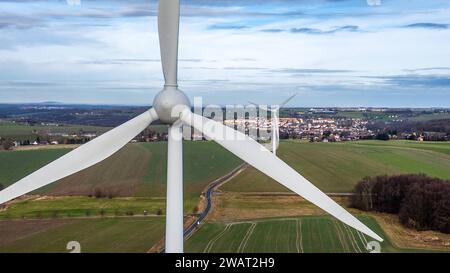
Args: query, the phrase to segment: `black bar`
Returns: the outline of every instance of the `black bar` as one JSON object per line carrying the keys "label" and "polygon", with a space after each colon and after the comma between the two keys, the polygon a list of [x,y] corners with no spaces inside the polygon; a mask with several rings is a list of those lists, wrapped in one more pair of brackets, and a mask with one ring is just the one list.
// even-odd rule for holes
{"label": "black bar", "polygon": [[416,270],[422,266],[427,265],[427,272],[434,267],[448,270],[448,261],[450,254],[421,254],[417,253],[411,254],[286,254],[147,254],[83,254],[0,254],[0,263],[3,268],[30,269],[28,270],[63,272],[67,271],[82,272],[91,272],[95,270],[102,272],[109,270],[124,272],[133,272],[137,270],[141,272],[278,272],[306,272],[310,273],[321,272],[349,271],[362,272],[372,271],[385,272],[397,269],[404,273],[407,269]]}

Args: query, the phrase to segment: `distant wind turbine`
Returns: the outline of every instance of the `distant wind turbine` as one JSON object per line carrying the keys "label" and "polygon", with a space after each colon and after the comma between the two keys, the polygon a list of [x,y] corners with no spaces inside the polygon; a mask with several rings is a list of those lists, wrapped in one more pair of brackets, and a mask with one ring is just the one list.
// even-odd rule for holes
{"label": "distant wind turbine", "polygon": [[279,105],[272,105],[270,109],[268,108],[264,105],[259,105],[253,102],[249,101],[249,103],[259,107],[261,109],[267,112],[270,111],[271,113],[271,120],[272,118],[271,127],[271,131],[272,135],[271,140],[272,151],[274,155],[276,155],[276,151],[279,145],[279,110],[286,105],[289,101],[293,99],[297,94],[294,94],[284,101]]}
{"label": "distant wind turbine", "polygon": [[183,176],[182,137],[181,128],[182,124],[191,126],[273,179],[329,213],[344,223],[379,241],[384,240],[293,169],[257,142],[244,134],[220,123],[191,112],[190,102],[185,93],[178,89],[177,80],[179,19],[179,0],[164,0],[159,2],[158,17],[158,28],[162,65],[165,81],[164,88],[158,93],[154,99],[152,108],[136,117],[77,148],[20,180],[0,192],[0,204],[32,191],[87,168],[105,159],[115,153],[156,120],[170,125],[168,133],[167,197],[166,202],[166,227],[165,246],[166,252],[183,252]]}

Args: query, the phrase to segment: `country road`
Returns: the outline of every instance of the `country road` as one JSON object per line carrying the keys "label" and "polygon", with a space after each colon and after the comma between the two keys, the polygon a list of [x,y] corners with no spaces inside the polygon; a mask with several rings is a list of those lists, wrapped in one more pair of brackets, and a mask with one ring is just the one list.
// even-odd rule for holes
{"label": "country road", "polygon": [[[229,180],[237,175],[242,171],[248,166],[245,162],[237,167],[227,174],[215,180],[209,184],[205,193],[206,206],[204,210],[199,214],[196,220],[190,225],[184,229],[184,239],[186,239],[193,234],[193,233],[198,227],[206,217],[212,208],[212,199],[214,192],[216,188]],[[297,196],[297,193],[285,192],[287,193],[281,192],[262,192],[261,195],[290,195]],[[341,193],[326,193],[327,195],[332,196],[350,196],[354,193],[346,192]],[[164,253],[166,249],[162,248],[160,253]],[[245,194],[255,194],[255,192],[250,193],[242,193]]]}
{"label": "country road", "polygon": [[[193,233],[206,217],[212,208],[212,199],[215,189],[222,184],[237,175],[246,168],[247,164],[243,163],[237,167],[227,174],[215,180],[209,184],[205,193],[206,206],[204,210],[200,213],[195,221],[189,226],[184,229],[184,239],[187,239]],[[165,247],[159,252],[161,253],[165,253]]]}

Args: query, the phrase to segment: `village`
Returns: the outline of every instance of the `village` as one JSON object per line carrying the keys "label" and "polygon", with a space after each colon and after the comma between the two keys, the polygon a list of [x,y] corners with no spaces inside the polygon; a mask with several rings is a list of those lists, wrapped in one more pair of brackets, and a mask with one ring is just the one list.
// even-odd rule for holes
{"label": "village", "polygon": [[[325,118],[319,117],[306,119],[300,118],[279,118],[279,133],[281,139],[302,139],[312,141],[330,142],[349,141],[363,139],[370,139],[374,137],[374,133],[366,127],[368,121],[356,118],[354,119],[338,118]],[[233,127],[242,130],[244,127],[246,132],[256,132],[257,130],[262,131],[269,132],[272,125],[272,119],[262,118],[258,118],[254,119],[245,119],[225,120],[225,125]],[[264,135],[266,134],[259,133],[260,139],[264,140],[271,134]]]}
{"label": "village", "polygon": [[[312,142],[330,142],[353,141],[367,139],[390,140],[400,139],[420,141],[447,141],[449,137],[446,118],[449,114],[447,110],[412,111],[408,109],[361,109],[313,108],[309,109],[285,108],[278,119],[279,139],[299,139]],[[117,111],[113,108],[106,111],[104,109],[90,110],[97,119],[86,125],[69,123],[73,115],[77,117],[82,110],[74,108],[75,109],[65,111],[67,119],[51,120],[48,115],[42,117],[38,115],[34,117],[24,116],[19,112],[9,119],[0,120],[3,125],[0,134],[0,149],[7,150],[22,146],[39,146],[65,144],[84,144],[110,129],[109,125],[103,125],[104,122],[116,126],[122,123],[111,114]],[[251,137],[260,141],[268,141],[272,136],[272,125],[273,119],[268,115],[258,116],[230,115],[226,112],[224,124],[247,134]],[[167,127],[163,124],[156,124],[149,127],[134,138],[131,142],[150,142],[167,141]],[[184,132],[184,139],[203,140],[206,139],[194,130],[188,130]],[[425,122],[411,120],[418,117],[427,118],[437,116],[433,120]],[[131,115],[135,109],[130,111],[127,107],[125,112],[118,112],[122,116]]]}

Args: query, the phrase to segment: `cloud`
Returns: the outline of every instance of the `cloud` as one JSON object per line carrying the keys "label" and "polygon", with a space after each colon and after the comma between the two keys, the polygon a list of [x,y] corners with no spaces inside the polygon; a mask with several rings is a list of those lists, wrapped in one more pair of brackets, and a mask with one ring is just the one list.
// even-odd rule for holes
{"label": "cloud", "polygon": [[94,46],[92,45],[105,46],[102,42],[93,38],[87,37],[81,35],[75,36],[69,31],[64,32],[56,31],[48,31],[45,29],[38,28],[34,29],[27,28],[16,31],[9,29],[3,29],[2,38],[0,45],[0,50],[14,50],[20,48],[28,48],[45,45],[52,45],[69,47],[74,46]]}
{"label": "cloud", "polygon": [[275,28],[271,29],[262,29],[261,32],[276,33],[285,31],[283,29]]}
{"label": "cloud", "polygon": [[[115,58],[111,59],[107,59],[89,60],[80,60],[76,61],[76,63],[81,64],[85,64],[104,65],[122,65],[127,64],[148,63],[155,63],[155,62],[159,63],[162,61],[159,59],[137,58]],[[178,59],[179,62],[200,62],[203,60],[199,59]]]}
{"label": "cloud", "polygon": [[[189,96],[200,93],[207,100],[224,103],[247,100],[249,95],[267,94],[267,100],[273,100],[283,92],[289,94],[297,86],[304,85],[305,95],[301,100],[305,105],[342,103],[356,105],[365,100],[367,104],[388,103],[411,106],[416,104],[434,106],[449,102],[448,82],[450,53],[446,48],[450,31],[421,31],[417,27],[404,28],[409,24],[424,22],[448,23],[449,2],[437,0],[427,1],[411,0],[388,1],[378,8],[367,7],[364,2],[320,0],[187,0],[181,2],[180,57],[193,59],[180,59],[180,84]],[[157,0],[114,1],[110,0],[83,1],[80,7],[67,7],[64,1],[30,1],[26,4],[16,3],[6,4],[0,0],[0,57],[3,70],[0,81],[30,81],[29,87],[24,82],[11,84],[1,89],[2,101],[27,100],[48,100],[100,102],[142,102],[159,89],[163,81],[156,23]],[[46,81],[62,82],[63,86],[43,86]],[[434,74],[429,77],[420,77],[414,74]],[[76,79],[80,82],[66,83]],[[367,96],[369,89],[373,97]],[[395,91],[399,96],[391,96]]]}
{"label": "cloud", "polygon": [[352,25],[345,25],[326,30],[325,30],[314,28],[305,27],[299,28],[284,29],[278,28],[264,29],[260,30],[261,32],[274,33],[278,33],[288,31],[292,33],[314,34],[320,35],[325,34],[331,34],[339,32],[359,32],[361,31],[358,26]]}
{"label": "cloud", "polygon": [[345,25],[328,30],[324,30],[313,28],[291,28],[290,31],[292,33],[315,34],[331,34],[339,32],[355,32],[360,31],[358,26],[352,25]]}
{"label": "cloud", "polygon": [[368,76],[365,78],[379,79],[384,80],[387,84],[400,86],[405,87],[412,86],[417,87],[430,88],[435,87],[440,88],[438,87],[446,88],[450,87],[450,75],[424,75],[411,74],[407,75],[403,75],[381,76]]}
{"label": "cloud", "polygon": [[45,87],[60,86],[63,84],[59,83],[53,82],[31,81],[0,81],[0,86],[5,87]]}
{"label": "cloud", "polygon": [[265,70],[268,68],[260,67],[245,67],[238,66],[234,67],[224,67],[221,69],[228,70]]}
{"label": "cloud", "polygon": [[351,70],[331,69],[309,69],[289,68],[284,68],[282,69],[273,69],[269,71],[273,72],[277,72],[295,74],[323,74],[342,73],[346,73],[355,72]]}
{"label": "cloud", "polygon": [[425,67],[423,68],[409,69],[405,69],[405,71],[410,72],[428,71],[443,71],[450,70],[450,67]]}
{"label": "cloud", "polygon": [[209,29],[212,30],[237,30],[249,28],[250,27],[246,25],[234,24],[217,24],[213,25],[211,25],[207,28]]}
{"label": "cloud", "polygon": [[415,24],[410,24],[403,27],[406,28],[419,28],[434,29],[438,30],[449,29],[449,24],[430,23],[429,23],[413,23]]}
{"label": "cloud", "polygon": [[41,19],[37,18],[34,16],[29,16],[14,14],[13,13],[1,12],[0,15],[0,29],[7,28],[12,28],[25,29],[35,27],[42,27],[43,25],[41,21]]}

